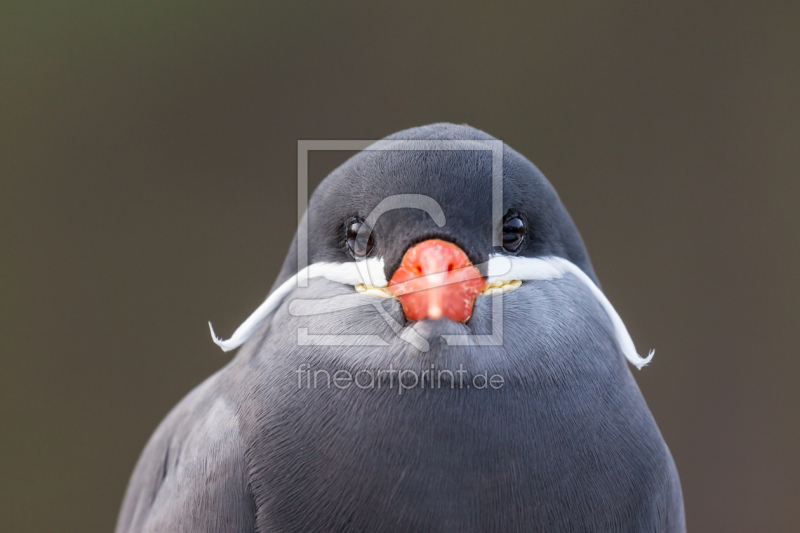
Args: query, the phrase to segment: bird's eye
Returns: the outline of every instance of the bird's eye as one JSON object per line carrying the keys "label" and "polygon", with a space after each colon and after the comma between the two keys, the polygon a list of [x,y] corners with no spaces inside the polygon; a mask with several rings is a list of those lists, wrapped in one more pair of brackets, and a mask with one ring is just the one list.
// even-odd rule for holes
{"label": "bird's eye", "polygon": [[372,249],[374,244],[374,240],[370,232],[369,237],[367,237],[367,231],[360,232],[363,223],[360,219],[353,218],[348,221],[346,225],[346,239],[348,247],[353,256],[357,258],[362,258],[369,254]]}
{"label": "bird's eye", "polygon": [[503,248],[509,252],[514,252],[518,251],[525,237],[525,224],[518,214],[507,214],[504,220],[503,229]]}

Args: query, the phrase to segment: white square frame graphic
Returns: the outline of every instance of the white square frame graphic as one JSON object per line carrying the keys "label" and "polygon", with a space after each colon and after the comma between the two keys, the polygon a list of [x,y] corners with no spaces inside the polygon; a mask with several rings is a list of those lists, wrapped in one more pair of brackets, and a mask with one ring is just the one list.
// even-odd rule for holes
{"label": "white square frame graphic", "polygon": [[[308,287],[308,219],[304,216],[308,208],[309,200],[308,177],[308,159],[310,151],[490,151],[492,155],[492,246],[497,247],[502,246],[503,194],[503,141],[495,139],[489,140],[457,139],[453,140],[298,140],[297,209],[298,214],[297,255],[297,287]],[[487,335],[441,335],[449,345],[503,345],[502,294],[491,295],[492,301],[491,333]],[[325,344],[324,335],[309,335],[306,329],[303,333],[303,343]]]}

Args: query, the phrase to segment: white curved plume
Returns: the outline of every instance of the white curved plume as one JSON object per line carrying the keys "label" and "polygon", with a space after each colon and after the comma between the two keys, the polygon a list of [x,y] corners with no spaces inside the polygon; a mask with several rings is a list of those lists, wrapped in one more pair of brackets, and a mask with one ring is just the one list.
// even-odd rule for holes
{"label": "white curved plume", "polygon": [[[552,256],[538,258],[516,257],[501,255],[494,255],[489,259],[487,267],[487,282],[551,280],[561,278],[567,274],[572,274],[587,287],[605,310],[611,321],[618,345],[629,362],[640,369],[652,360],[654,353],[652,349],[645,358],[639,356],[624,323],[610,302],[596,284],[576,265],[564,258]],[[340,283],[354,286],[364,283],[364,269],[368,272],[368,279],[373,287],[385,287],[387,283],[384,272],[384,264],[382,259],[370,258],[364,261],[341,263],[317,263],[310,265],[280,285],[236,330],[229,340],[218,339],[209,321],[209,326],[213,341],[226,352],[237,348],[247,341],[281,303],[296,285],[297,275],[306,275],[310,278],[321,277]],[[352,307],[352,303],[345,296],[341,303],[345,307]],[[335,310],[335,306],[328,307],[329,312]]]}
{"label": "white curved plume", "polygon": [[[588,287],[607,313],[612,323],[617,341],[621,350],[630,363],[640,369],[652,360],[654,350],[650,351],[647,357],[640,357],[636,351],[634,344],[622,320],[610,302],[599,288],[586,273],[574,264],[566,259],[554,256],[538,258],[512,257],[497,254],[489,259],[488,282],[518,280],[528,281],[533,280],[548,280],[561,278],[566,274],[572,274]],[[510,270],[507,266],[510,259]]]}
{"label": "white curved plume", "polygon": [[265,300],[236,330],[230,339],[224,340],[217,337],[210,321],[209,326],[213,341],[226,352],[237,348],[247,341],[272,313],[278,308],[285,298],[297,285],[297,278],[302,275],[310,278],[323,277],[332,281],[353,286],[363,283],[362,273],[368,274],[367,279],[372,281],[372,287],[384,287],[388,284],[384,272],[384,264],[382,259],[369,258],[363,261],[342,263],[333,263],[323,262],[310,265],[284,282],[268,296]]}

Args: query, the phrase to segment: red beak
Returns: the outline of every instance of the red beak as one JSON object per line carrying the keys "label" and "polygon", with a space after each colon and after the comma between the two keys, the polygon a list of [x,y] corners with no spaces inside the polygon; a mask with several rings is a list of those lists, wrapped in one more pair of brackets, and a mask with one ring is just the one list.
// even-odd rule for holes
{"label": "red beak", "polygon": [[419,243],[407,250],[400,265],[389,282],[387,289],[400,299],[406,317],[410,320],[417,321],[427,318],[436,320],[444,316],[458,322],[466,321],[470,317],[476,296],[485,289],[486,282],[478,270],[473,266],[465,252],[454,244],[442,240],[434,239]]}

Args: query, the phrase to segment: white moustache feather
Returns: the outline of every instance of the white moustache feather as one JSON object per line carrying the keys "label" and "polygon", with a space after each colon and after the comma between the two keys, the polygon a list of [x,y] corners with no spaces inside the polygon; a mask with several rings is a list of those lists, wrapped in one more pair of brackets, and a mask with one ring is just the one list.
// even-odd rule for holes
{"label": "white moustache feather", "polygon": [[229,339],[223,340],[217,337],[209,320],[209,326],[213,341],[226,352],[237,348],[249,339],[261,326],[264,322],[282,303],[285,298],[297,285],[298,278],[308,279],[322,277],[331,281],[354,286],[362,283],[369,286],[378,287],[385,287],[388,283],[385,277],[383,259],[369,258],[363,261],[343,263],[322,262],[309,265],[287,280],[271,293],[261,305],[238,327]]}
{"label": "white moustache feather", "polygon": [[[486,264],[477,267],[486,273],[488,283],[519,280],[524,281],[542,281],[559,279],[570,273],[587,286],[606,312],[612,324],[618,345],[629,362],[640,369],[651,361],[655,351],[650,351],[647,357],[639,356],[623,321],[599,287],[576,265],[564,258],[553,256],[534,258],[493,255]],[[353,286],[362,284],[368,287],[382,288],[387,286],[382,259],[369,258],[363,261],[344,263],[317,263],[310,265],[281,284],[236,330],[230,339],[222,340],[217,337],[210,322],[209,326],[213,341],[226,352],[237,348],[247,341],[282,303],[297,285],[298,278],[315,278],[320,277],[336,282]],[[337,309],[328,303],[334,299],[328,299],[325,308],[328,313]],[[346,298],[342,301],[344,307],[353,307],[354,303]]]}

